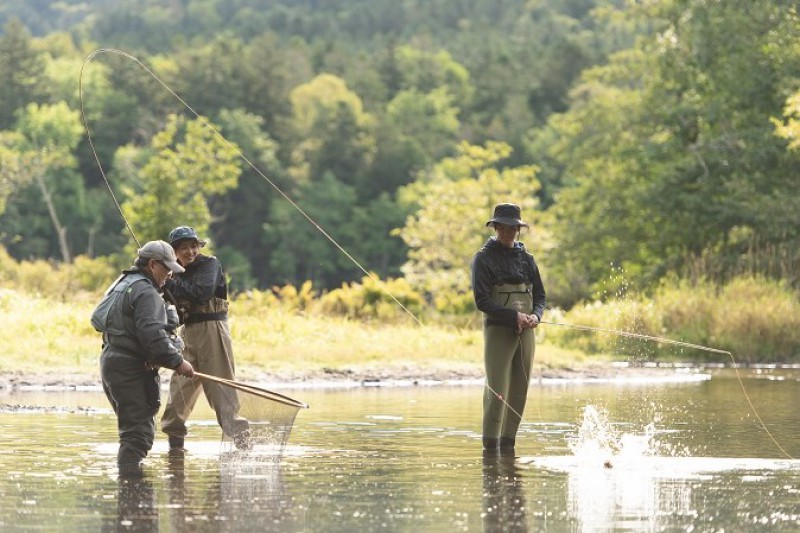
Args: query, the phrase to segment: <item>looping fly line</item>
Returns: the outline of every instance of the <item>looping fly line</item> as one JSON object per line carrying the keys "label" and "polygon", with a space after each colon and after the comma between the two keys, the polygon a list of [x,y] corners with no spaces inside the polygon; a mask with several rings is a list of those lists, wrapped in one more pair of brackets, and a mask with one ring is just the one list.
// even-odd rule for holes
{"label": "looping fly line", "polygon": [[545,321],[540,321],[541,324],[558,326],[587,331],[613,334],[619,336],[672,345],[727,355],[730,359],[739,384],[746,400],[752,412],[765,432],[776,447],[789,459],[795,459],[780,444],[772,434],[756,409],[746,389],[738,370],[738,366],[732,352],[702,345],[675,340],[663,337],[635,333],[627,331],[571,324]]}
{"label": "looping fly line", "polygon": [[[79,83],[79,92],[81,115],[92,152],[106,186],[130,233],[138,246],[140,244],[128,222],[111,187],[96,151],[84,107],[83,78],[84,69],[88,63],[98,55],[107,53],[118,55],[136,63],[176,99],[219,139],[234,150],[241,159],[262,178],[359,269],[379,286],[382,291],[386,294],[418,324],[423,325],[418,317],[413,313],[372,274],[367,270],[272,180],[247,158],[235,144],[230,142],[212,125],[197,112],[150,69],[134,56],[123,51],[111,48],[95,49],[84,61],[81,68]],[[727,354],[730,358],[742,391],[753,413],[768,436],[781,452],[789,458],[794,459],[775,439],[759,415],[748,394],[738,371],[736,362],[731,352],[706,346],[659,337],[634,333],[625,331],[570,324],[542,321],[542,324],[566,327],[580,330],[609,333],[620,336],[674,345],[716,353]],[[522,415],[512,408],[501,395],[489,387],[487,382],[488,389],[521,419]]]}
{"label": "looping fly line", "polygon": [[[225,404],[219,408],[225,412],[225,421],[221,423],[223,427],[223,450],[227,451],[226,456],[235,458],[241,453],[255,450],[268,452],[265,457],[280,457],[287,442],[296,416],[300,409],[308,408],[307,404],[273,391],[231,380],[221,378],[195,371],[197,378],[210,382],[209,387],[219,387],[219,401]],[[86,65],[99,53],[114,53],[133,61],[144,69],[201,121],[204,126],[211,129],[216,136],[237,151],[238,155],[266,180],[340,249],[347,253],[270,180],[265,176],[232,144],[134,56],[115,49],[98,49],[88,56],[82,65],[79,81],[79,91],[81,115],[90,147],[108,191],[133,239],[140,248],[141,244],[129,223],[115,195],[98,156],[85,112],[83,85],[83,75]]]}
{"label": "looping fly line", "polygon": [[106,186],[129,231],[138,245],[140,244],[131,228],[111,187],[96,151],[84,107],[83,76],[84,70],[87,64],[98,55],[107,53],[118,55],[135,63],[145,71],[176,99],[195,117],[220,140],[236,152],[240,159],[244,162],[263,179],[312,225],[317,230],[354,264],[357,268],[376,283],[384,293],[388,296],[414,320],[417,324],[422,325],[420,319],[413,313],[378,279],[364,267],[291,198],[272,180],[268,177],[242,153],[238,146],[228,140],[211,124],[196,111],[157,75],[136,57],[123,51],[111,48],[95,49],[84,61],[81,68],[79,83],[79,95],[82,118],[92,152]]}

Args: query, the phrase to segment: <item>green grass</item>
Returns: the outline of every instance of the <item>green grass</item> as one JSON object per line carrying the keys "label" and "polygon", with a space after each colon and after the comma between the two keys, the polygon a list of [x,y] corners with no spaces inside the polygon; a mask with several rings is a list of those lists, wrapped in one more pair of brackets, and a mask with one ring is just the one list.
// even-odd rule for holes
{"label": "green grass", "polygon": [[[369,374],[377,377],[480,376],[483,368],[482,331],[478,328],[466,329],[449,326],[406,324],[379,324],[287,310],[275,305],[240,305],[233,302],[230,317],[237,371],[242,378],[267,374],[286,380],[305,379],[327,374]],[[100,335],[89,325],[89,316],[99,297],[83,292],[64,302],[0,287],[0,319],[8,332],[0,337],[0,372],[6,374],[97,374],[100,349]],[[537,346],[535,367],[559,368],[579,366],[587,360],[584,353],[544,342]]]}

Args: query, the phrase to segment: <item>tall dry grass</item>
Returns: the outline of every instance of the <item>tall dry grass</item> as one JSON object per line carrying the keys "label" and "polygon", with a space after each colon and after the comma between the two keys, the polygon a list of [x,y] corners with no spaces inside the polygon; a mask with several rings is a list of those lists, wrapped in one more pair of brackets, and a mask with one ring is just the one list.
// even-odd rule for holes
{"label": "tall dry grass", "polygon": [[[677,280],[662,285],[650,299],[632,298],[577,306],[560,317],[564,322],[606,329],[622,330],[652,336],[662,337],[732,352],[738,362],[788,362],[800,360],[800,296],[785,283],[748,276],[735,279],[721,287],[703,280],[693,283]],[[722,354],[627,338],[605,333],[592,333],[567,329],[553,331],[549,339],[558,345],[593,353],[618,353],[634,359],[649,360],[657,359],[729,362]]]}
{"label": "tall dry grass", "polygon": [[[420,325],[413,321],[384,323],[329,316],[299,307],[296,302],[283,303],[271,291],[249,294],[233,300],[230,311],[230,322],[238,374],[243,378],[270,373],[280,379],[307,379],[328,374],[340,376],[369,374],[378,377],[417,376],[480,376],[483,368],[483,342],[481,329],[435,325]],[[0,372],[7,374],[44,373],[97,374],[100,349],[100,335],[92,329],[88,319],[100,295],[79,291],[68,302],[0,287],[0,321],[6,325],[6,334],[0,336]],[[545,343],[537,349],[536,365],[540,367],[574,366],[584,360],[585,354]]]}

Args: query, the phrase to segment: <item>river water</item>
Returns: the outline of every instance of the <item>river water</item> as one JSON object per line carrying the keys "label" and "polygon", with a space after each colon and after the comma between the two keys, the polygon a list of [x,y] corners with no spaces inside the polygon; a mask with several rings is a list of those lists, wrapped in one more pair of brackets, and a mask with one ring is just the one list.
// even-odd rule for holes
{"label": "river water", "polygon": [[164,437],[159,434],[141,480],[118,480],[115,466],[116,420],[100,391],[24,392],[0,395],[0,528],[4,531],[391,531],[716,532],[800,531],[800,460],[800,374],[800,369],[741,371],[741,383],[731,371],[689,372],[667,379],[584,382],[552,381],[532,384],[515,456],[484,457],[480,448],[481,388],[480,384],[280,390],[311,405],[299,413],[282,460],[224,460],[220,455],[220,432],[202,399],[193,415],[187,455],[182,461],[169,459]]}

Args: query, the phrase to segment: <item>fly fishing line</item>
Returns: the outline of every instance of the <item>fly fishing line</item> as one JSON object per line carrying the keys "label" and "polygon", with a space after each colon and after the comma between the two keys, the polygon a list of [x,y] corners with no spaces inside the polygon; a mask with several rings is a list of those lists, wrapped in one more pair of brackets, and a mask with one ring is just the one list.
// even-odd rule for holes
{"label": "fly fishing line", "polygon": [[[228,454],[241,452],[268,451],[265,457],[280,457],[286,445],[298,411],[309,406],[282,394],[257,387],[195,371],[197,377],[207,382],[204,386],[221,388],[218,397],[225,405],[220,406],[220,412],[227,413],[224,425],[229,427],[223,431],[223,452]],[[219,138],[236,149],[239,155],[320,230],[323,234],[328,235],[272,182],[265,176],[231,143],[226,139],[148,68],[132,55],[113,49],[98,49],[88,56],[82,65],[79,80],[79,92],[81,116],[87,135],[87,139],[101,175],[112,199],[134,241],[141,246],[114,193],[98,155],[85,112],[83,89],[83,76],[85,67],[94,56],[100,53],[114,53],[133,61],[152,76]],[[328,238],[341,249],[334,240]]]}
{"label": "fly fishing line", "polygon": [[112,190],[96,151],[84,109],[83,82],[83,75],[86,65],[97,55],[106,53],[115,54],[132,61],[139,66],[175,98],[194,116],[220,140],[233,150],[238,156],[243,161],[275,190],[279,194],[317,230],[357,267],[365,275],[376,283],[378,287],[409,315],[414,321],[421,325],[420,321],[375,275],[370,272],[346,250],[328,233],[302,208],[272,180],[267,176],[243,154],[237,145],[231,142],[221,134],[218,130],[196,111],[157,75],[136,57],[121,50],[106,48],[94,50],[84,61],[82,65],[79,80],[79,95],[81,110],[81,115],[92,152],[108,189],[129,230],[133,233]]}
{"label": "fly fishing line", "polygon": [[[420,319],[405,306],[383,283],[367,270],[272,180],[245,156],[237,146],[226,139],[214,126],[209,123],[150,69],[134,56],[123,51],[111,48],[95,49],[82,63],[79,81],[79,95],[82,118],[90,147],[103,179],[116,206],[134,240],[139,244],[114,194],[96,151],[84,108],[83,75],[86,65],[99,54],[115,54],[132,61],[139,66],[176,99],[219,139],[234,150],[241,159],[277,192],[359,269],[377,284],[381,291],[387,295],[419,325],[423,325]],[[670,339],[621,331],[570,324],[541,321],[540,323],[573,328],[581,330],[610,333],[621,336],[670,344],[722,354],[727,354],[731,359],[738,381],[752,412],[768,436],[781,452],[788,457],[792,458],[776,440],[761,418],[751,400],[738,371],[736,362],[732,353],[728,351]],[[489,387],[487,382],[486,387],[521,419],[522,415],[512,408],[501,395]]]}

